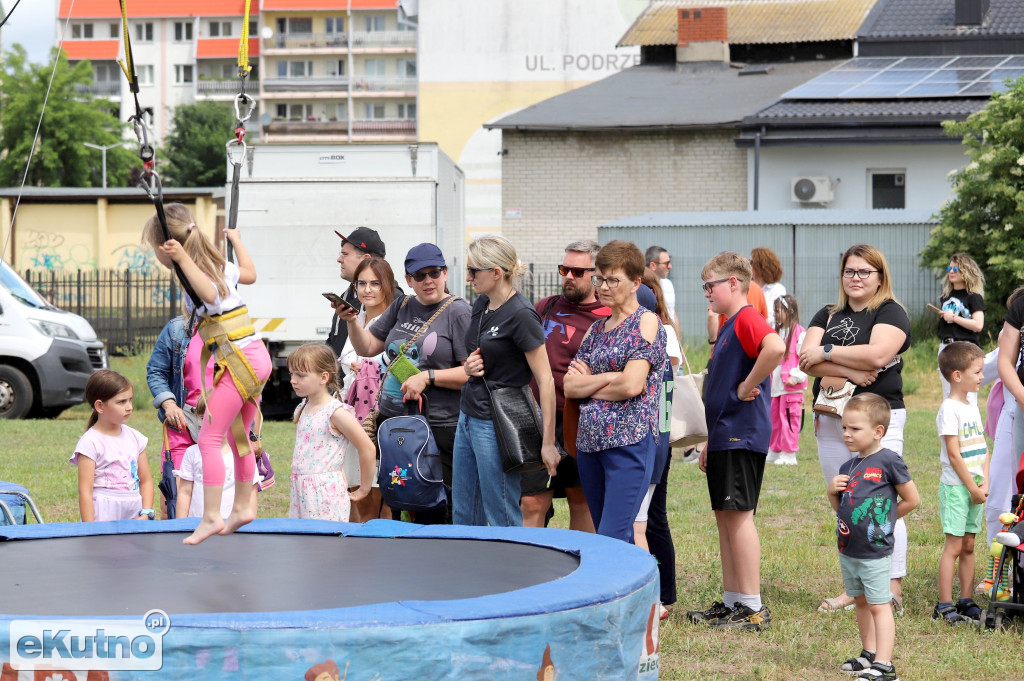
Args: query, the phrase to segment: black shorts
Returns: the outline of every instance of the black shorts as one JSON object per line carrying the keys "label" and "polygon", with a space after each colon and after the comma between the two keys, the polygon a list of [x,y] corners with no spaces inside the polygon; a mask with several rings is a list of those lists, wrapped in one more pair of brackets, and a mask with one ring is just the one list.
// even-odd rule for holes
{"label": "black shorts", "polygon": [[765,465],[766,454],[747,450],[735,449],[707,453],[707,481],[712,510],[755,511],[758,503]]}
{"label": "black shorts", "polygon": [[[549,488],[547,471],[544,469],[520,474],[521,496],[532,496],[550,491],[554,492],[554,498],[566,498],[566,488],[581,488],[581,484],[576,459],[571,456],[566,456],[559,464],[555,477],[551,478]],[[563,414],[560,410],[556,415],[556,439],[559,443],[563,443]]]}

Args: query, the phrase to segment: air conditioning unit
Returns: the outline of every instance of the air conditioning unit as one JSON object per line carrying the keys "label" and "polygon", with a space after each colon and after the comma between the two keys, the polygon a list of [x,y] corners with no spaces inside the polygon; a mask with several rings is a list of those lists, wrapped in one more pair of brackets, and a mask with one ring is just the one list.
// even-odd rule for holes
{"label": "air conditioning unit", "polygon": [[833,185],[830,177],[793,177],[791,184],[791,200],[798,203],[807,203],[824,204],[833,201]]}

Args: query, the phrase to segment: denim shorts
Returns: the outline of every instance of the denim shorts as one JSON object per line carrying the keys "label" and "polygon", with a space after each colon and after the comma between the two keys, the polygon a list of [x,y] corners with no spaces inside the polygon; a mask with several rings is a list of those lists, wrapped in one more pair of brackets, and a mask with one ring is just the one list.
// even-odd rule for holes
{"label": "denim shorts", "polygon": [[867,559],[850,557],[840,553],[840,564],[846,592],[850,597],[865,596],[867,603],[873,605],[883,604],[891,602],[892,596],[890,589],[891,555],[880,558]]}
{"label": "denim shorts", "polygon": [[951,485],[940,483],[938,492],[940,517],[943,533],[960,538],[966,534],[977,534],[982,532],[984,520],[984,504],[978,504],[971,501],[970,493],[965,485]]}

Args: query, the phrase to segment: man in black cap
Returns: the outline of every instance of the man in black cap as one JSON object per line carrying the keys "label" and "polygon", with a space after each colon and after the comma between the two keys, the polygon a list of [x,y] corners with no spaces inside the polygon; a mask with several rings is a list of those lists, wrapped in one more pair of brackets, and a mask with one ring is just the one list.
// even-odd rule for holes
{"label": "man in black cap", "polygon": [[[335,230],[342,243],[337,261],[341,266],[340,273],[343,280],[349,282],[349,286],[341,296],[344,301],[353,307],[358,309],[360,305],[355,287],[351,285],[357,268],[362,260],[373,256],[386,257],[385,247],[377,231],[361,225],[346,236]],[[342,352],[348,337],[347,323],[337,315],[339,305],[330,303],[335,312],[332,318],[331,330],[328,336],[327,343],[338,357]]]}

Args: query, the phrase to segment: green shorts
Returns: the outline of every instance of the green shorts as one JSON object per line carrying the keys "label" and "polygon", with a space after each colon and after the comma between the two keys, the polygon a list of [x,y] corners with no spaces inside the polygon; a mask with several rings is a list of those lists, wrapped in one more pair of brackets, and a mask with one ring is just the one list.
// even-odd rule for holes
{"label": "green shorts", "polygon": [[891,602],[892,598],[890,589],[891,555],[872,559],[853,558],[840,553],[840,563],[846,594],[851,597],[864,596],[868,604],[877,605]]}
{"label": "green shorts", "polygon": [[977,534],[981,532],[984,526],[984,503],[972,503],[970,493],[965,485],[951,485],[940,483],[938,492],[940,517],[943,533],[952,536],[961,537],[967,534]]}

